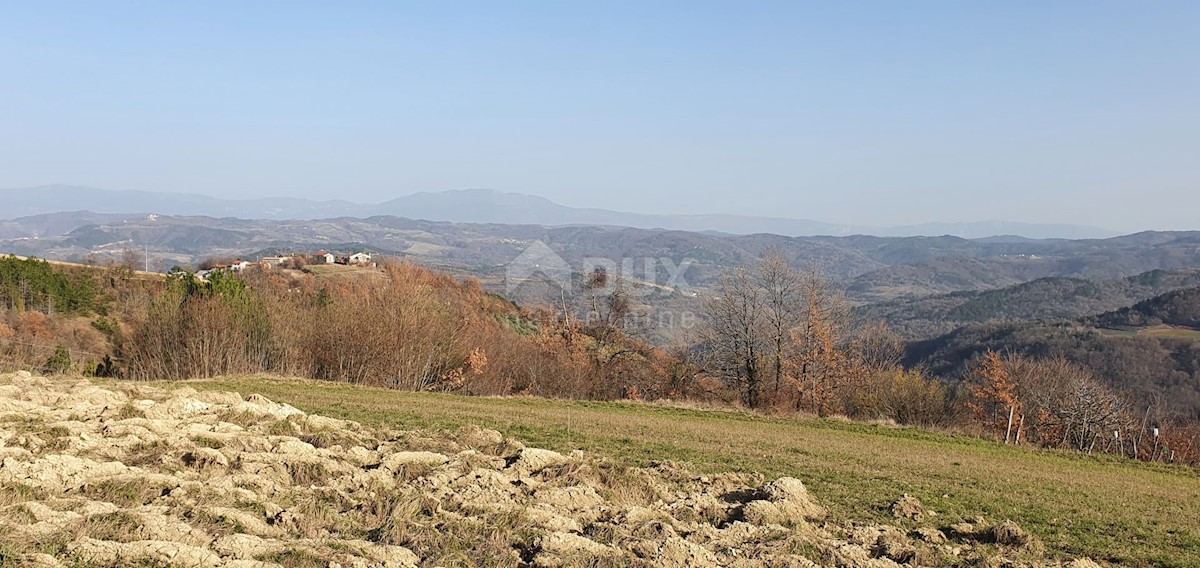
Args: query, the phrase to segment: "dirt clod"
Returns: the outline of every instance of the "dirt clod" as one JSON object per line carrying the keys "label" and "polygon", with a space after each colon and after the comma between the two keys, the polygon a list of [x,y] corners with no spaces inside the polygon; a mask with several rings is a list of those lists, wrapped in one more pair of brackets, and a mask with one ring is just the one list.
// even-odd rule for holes
{"label": "dirt clod", "polygon": [[892,514],[895,518],[911,520],[917,522],[923,521],[926,517],[926,512],[920,500],[915,497],[905,494],[890,506]]}
{"label": "dirt clod", "polygon": [[992,537],[996,543],[1007,546],[1022,547],[1030,545],[1033,539],[1031,535],[1014,522],[1007,520],[992,527]]}

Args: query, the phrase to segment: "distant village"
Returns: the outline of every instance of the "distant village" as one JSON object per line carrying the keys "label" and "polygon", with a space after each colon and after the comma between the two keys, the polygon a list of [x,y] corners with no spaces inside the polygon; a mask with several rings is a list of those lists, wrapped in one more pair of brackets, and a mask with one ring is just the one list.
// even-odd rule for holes
{"label": "distant village", "polygon": [[285,268],[300,268],[313,265],[342,265],[374,268],[376,264],[369,252],[359,252],[345,256],[340,256],[324,251],[313,253],[263,257],[256,261],[243,260],[239,258],[227,263],[202,264],[201,269],[194,273],[195,277],[206,281],[214,271],[222,271],[239,272],[254,267],[266,270]]}

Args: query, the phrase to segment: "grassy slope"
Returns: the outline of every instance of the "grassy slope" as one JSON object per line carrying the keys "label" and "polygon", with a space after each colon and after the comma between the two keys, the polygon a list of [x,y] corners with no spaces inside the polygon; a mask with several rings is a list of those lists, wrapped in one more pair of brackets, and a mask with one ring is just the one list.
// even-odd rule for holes
{"label": "grassy slope", "polygon": [[529,444],[561,450],[582,448],[634,466],[665,459],[687,461],[698,471],[755,471],[771,478],[788,474],[802,479],[835,515],[844,519],[887,520],[885,507],[903,493],[913,494],[942,515],[945,525],[980,513],[993,520],[1012,519],[1041,537],[1050,550],[1133,566],[1200,566],[1200,476],[1194,470],[1072,454],[1011,448],[969,438],[936,434],[912,429],[858,425],[837,421],[763,417],[747,413],[690,410],[632,403],[570,402],[520,398],[494,399],[393,391],[316,382],[262,378],[244,378],[191,382],[195,388],[256,392],[311,412],[397,428],[453,428],[470,423],[497,429]]}

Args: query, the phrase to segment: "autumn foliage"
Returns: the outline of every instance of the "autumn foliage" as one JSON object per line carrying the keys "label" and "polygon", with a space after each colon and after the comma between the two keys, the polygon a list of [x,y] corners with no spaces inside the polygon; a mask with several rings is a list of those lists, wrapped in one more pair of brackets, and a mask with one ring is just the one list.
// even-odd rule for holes
{"label": "autumn foliage", "polygon": [[133,318],[127,337],[119,344],[124,376],[134,379],[170,379],[252,373],[273,373],[400,389],[441,391],[483,395],[516,394],[608,399],[619,398],[632,389],[658,398],[670,394],[670,386],[661,380],[668,358],[661,352],[624,336],[617,330],[605,329],[603,334],[562,321],[545,311],[522,311],[498,297],[484,293],[475,281],[459,281],[410,263],[385,264],[378,277],[319,282],[311,276],[254,270],[238,277],[218,271],[209,282],[199,283],[186,273],[177,273],[143,314]]}
{"label": "autumn foliage", "polygon": [[1011,433],[1014,415],[1020,415],[1020,403],[1016,396],[1016,386],[1008,369],[997,352],[988,350],[979,360],[973,371],[976,381],[969,387],[970,397],[967,403],[968,408],[973,412],[977,420],[990,432],[1003,435],[1007,438]]}
{"label": "autumn foliage", "polygon": [[[265,373],[401,389],[484,395],[521,395],[609,400],[685,399],[734,404],[768,412],[798,412],[931,427],[965,429],[1009,443],[1124,455],[1131,458],[1182,463],[1200,463],[1200,428],[1164,411],[1165,404],[1134,400],[1095,379],[1086,369],[1061,359],[1037,359],[988,351],[981,355],[962,383],[952,383],[900,365],[904,344],[881,323],[853,321],[837,287],[816,268],[800,269],[776,255],[767,255],[760,266],[730,273],[709,300],[707,326],[697,343],[658,349],[628,336],[639,309],[623,283],[604,273],[593,273],[580,301],[595,317],[581,319],[543,308],[523,309],[483,290],[475,280],[461,280],[409,263],[388,263],[352,278],[323,278],[301,270],[216,271],[204,282],[181,270],[161,280],[120,267],[73,269],[32,261],[6,262],[0,288],[6,307],[0,314],[0,366],[52,372],[74,372],[139,380],[164,380]],[[596,292],[603,286],[618,291],[607,295]]]}
{"label": "autumn foliage", "polygon": [[768,254],[756,268],[738,270],[723,279],[715,297],[709,302],[709,324],[704,344],[707,369],[739,394],[745,406],[780,411],[803,411],[823,416],[844,415],[856,418],[891,420],[911,424],[932,425],[946,423],[952,416],[946,389],[918,371],[906,371],[899,365],[902,344],[883,324],[858,325],[850,319],[848,306],[831,281],[817,266],[800,271],[775,253]]}

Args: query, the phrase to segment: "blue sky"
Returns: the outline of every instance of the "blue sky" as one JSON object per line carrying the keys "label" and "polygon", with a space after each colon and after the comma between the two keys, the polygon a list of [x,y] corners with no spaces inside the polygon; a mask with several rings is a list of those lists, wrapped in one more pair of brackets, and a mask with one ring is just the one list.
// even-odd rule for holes
{"label": "blue sky", "polygon": [[58,183],[242,197],[277,195],[378,201],[415,192],[480,187],[541,195],[566,204],[658,213],[732,212],[864,224],[993,219],[1090,224],[1121,230],[1200,228],[1200,3],[1194,2],[512,2],[0,2],[0,188]]}

